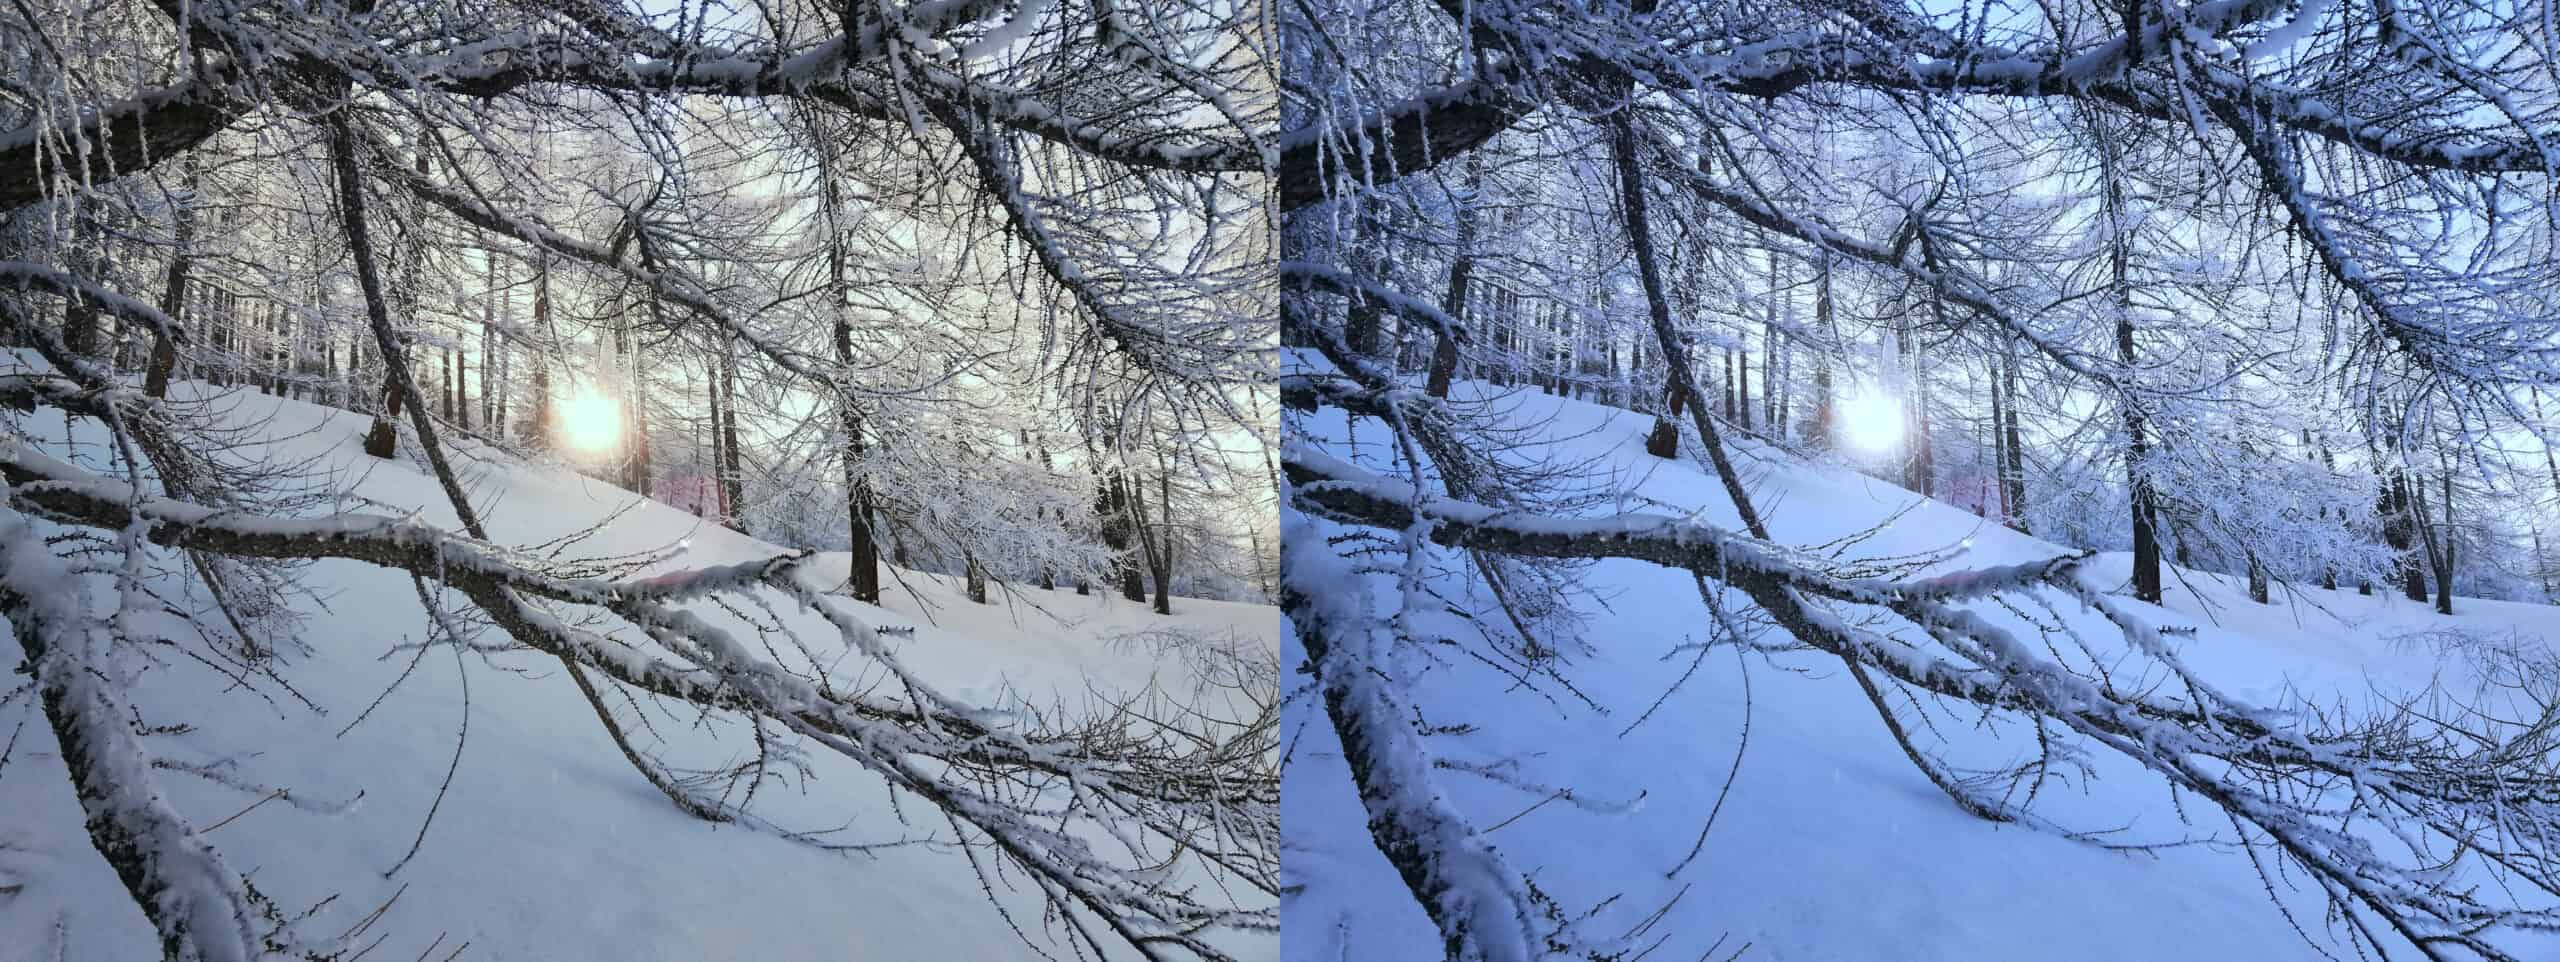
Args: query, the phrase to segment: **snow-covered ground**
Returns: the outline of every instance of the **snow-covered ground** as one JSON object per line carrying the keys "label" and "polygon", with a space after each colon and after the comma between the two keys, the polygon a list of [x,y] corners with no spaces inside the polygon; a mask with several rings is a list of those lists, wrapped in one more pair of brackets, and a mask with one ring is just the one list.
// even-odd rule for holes
{"label": "snow-covered ground", "polygon": [[[1589,654],[1570,654],[1563,674],[1606,713],[1562,693],[1530,694],[1466,657],[1432,660],[1415,672],[1413,698],[1429,725],[1474,725],[1473,733],[1431,739],[1431,747],[1452,762],[1507,766],[1519,782],[1573,788],[1583,805],[1549,800],[1540,792],[1443,770],[1447,799],[1570,917],[1616,895],[1582,931],[1603,938],[1634,932],[1648,959],[1693,959],[1800,960],[2321,959],[2323,949],[2351,958],[2322,915],[2316,886],[2295,871],[2272,886],[2318,949],[2279,910],[2245,852],[2217,841],[2131,854],[1963,814],[1905,759],[1837,659],[1812,651],[1764,659],[1721,648],[1648,719],[1636,720],[1691,663],[1679,646],[1706,638],[1709,617],[1688,574],[1623,560],[1586,569]],[[2560,608],[2461,598],[2451,619],[2383,590],[2372,596],[2299,588],[2272,607],[2250,604],[2241,585],[2188,570],[2174,574],[2164,610],[2120,599],[2159,624],[2197,626],[2193,638],[2173,638],[2189,664],[2228,693],[2266,707],[2297,697],[2352,706],[2468,669],[2407,635],[2451,626],[2491,636],[2523,631],[2534,645],[2560,640]],[[1284,715],[1284,943],[1291,960],[1426,958],[1440,954],[1434,928],[1365,832],[1363,811],[1320,703],[1302,697]],[[2070,552],[1836,465],[1807,465],[1743,441],[1731,446],[1778,541],[1812,545],[1884,525],[1844,556],[1881,557],[1952,551],[1933,571],[2032,561]],[[1704,465],[1647,457],[1641,443],[1652,417],[1528,392],[1500,396],[1471,383],[1458,398],[1492,399],[1508,422],[1535,426],[1557,462],[1585,461],[1631,496],[1600,510],[1684,513],[1739,531],[1737,515]],[[2103,841],[2125,843],[2232,838],[2222,813],[2189,797],[2182,809],[2160,779],[2101,749],[2091,750],[2095,776],[2047,788],[2035,811],[2072,829],[2122,829]],[[2015,760],[2034,737],[2012,721],[1989,730],[1962,708],[1937,712],[1924,740],[1977,767]],[[1330,454],[1384,466],[1374,421],[1352,430],[1331,410],[1305,423]],[[2091,613],[2056,603],[2056,612],[2100,648],[2123,637]],[[1677,872],[1731,772],[1748,716],[1748,744],[1698,858]],[[2122,591],[2130,561],[2119,554],[2090,561],[2089,580]],[[2501,941],[2522,958],[2560,958],[2560,940],[2508,934]],[[1283,647],[1284,678],[1305,658],[1293,640]],[[1979,603],[1986,616],[2017,627],[2016,616]]]}
{"label": "snow-covered ground", "polygon": [[[526,652],[463,659],[439,647],[363,721],[348,728],[413,660],[396,646],[424,640],[426,619],[408,576],[351,562],[323,562],[304,569],[306,654],[288,654],[281,675],[319,710],[238,691],[196,662],[174,658],[143,673],[128,693],[154,725],[182,721],[199,729],[168,748],[193,761],[231,760],[242,780],[288,788],[324,811],[300,810],[199,779],[162,773],[169,800],[288,913],[336,894],[304,934],[332,936],[392,900],[370,933],[389,937],[371,957],[479,960],[1030,958],[963,854],[943,844],[952,829],[912,796],[894,807],[878,779],[829,754],[807,756],[808,774],[764,785],[753,811],[782,827],[841,830],[823,841],[883,846],[833,854],[759,830],[700,822],[680,813],[624,762],[555,659]],[[1171,619],[1109,596],[1019,588],[985,607],[967,602],[949,578],[894,570],[883,607],[852,606],[877,626],[916,626],[912,635],[885,635],[911,669],[946,693],[976,704],[1071,704],[1156,683],[1186,691],[1188,666],[1126,635],[1173,626],[1271,652],[1278,622],[1272,607],[1180,599]],[[43,718],[23,696],[0,711],[0,742],[11,756],[0,774],[0,959],[132,960],[159,956],[151,927],[95,852]],[[654,570],[766,558],[783,550],[558,468],[481,458],[467,472],[497,541],[532,546],[605,522],[562,557],[621,557],[682,546]],[[352,508],[455,522],[431,477],[406,461],[376,462],[358,449],[365,420],[308,403],[192,389],[272,444],[261,455],[336,474]],[[663,744],[671,760],[705,766],[736,759],[742,726],[654,708],[643,743]],[[1042,920],[1038,892],[1018,872],[993,875],[994,895],[1042,950],[1075,957]],[[468,737],[420,852],[395,875],[452,764],[468,701]],[[1270,935],[1228,935],[1220,944],[1243,959],[1278,955]],[[44,412],[24,420],[50,450],[66,454],[61,417]],[[815,640],[836,637],[811,613],[775,610]],[[1203,887],[1203,901],[1253,906],[1254,892]],[[843,578],[841,555],[808,566],[812,583]],[[0,664],[18,664],[15,641],[0,640]]]}

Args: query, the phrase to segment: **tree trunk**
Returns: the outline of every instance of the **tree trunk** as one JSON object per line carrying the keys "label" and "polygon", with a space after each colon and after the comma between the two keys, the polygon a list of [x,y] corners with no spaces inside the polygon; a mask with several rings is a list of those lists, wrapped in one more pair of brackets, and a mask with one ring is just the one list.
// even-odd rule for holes
{"label": "tree trunk", "polygon": [[[2308,428],[2303,428],[2303,439],[2306,446],[2315,446],[2325,473],[2334,477],[2336,470],[2334,457],[2324,440],[2315,443]],[[2321,586],[2325,590],[2335,590],[2337,586],[2336,567],[2332,564],[2324,566]],[[2327,508],[2321,511],[2321,517],[2325,521],[2331,516]]]}
{"label": "tree trunk", "polygon": [[[2157,603],[2161,600],[2162,588],[2156,514],[2156,496],[2149,478],[2147,424],[2139,403],[2132,397],[2120,399],[2126,430],[2126,462],[2132,518],[2134,594],[2140,600]],[[2110,276],[2116,312],[2115,336],[2119,364],[2129,373],[2136,363],[2135,328],[2130,287],[2130,241],[2115,148],[2102,123],[2098,127],[2106,215],[2110,228]]]}
{"label": "tree trunk", "polygon": [[[841,429],[845,436],[842,464],[846,488],[851,564],[850,586],[855,600],[877,604],[880,596],[879,552],[872,526],[873,496],[866,468],[867,456],[866,425],[849,384],[839,385],[836,400]],[[828,234],[828,258],[833,300],[833,344],[839,368],[849,376],[854,367],[851,321],[847,303],[846,261],[839,217],[842,199],[832,163],[822,171],[822,202]]]}
{"label": "tree trunk", "polygon": [[[1383,321],[1381,305],[1363,293],[1353,291],[1348,298],[1345,337],[1347,348],[1360,357],[1373,357],[1378,353]],[[1383,243],[1383,228],[1372,215],[1363,215],[1359,221],[1361,228],[1351,255],[1359,276],[1372,277],[1387,276],[1383,268],[1383,257],[1375,252],[1373,245]]]}
{"label": "tree trunk", "polygon": [[2026,483],[2017,389],[2016,361],[2014,355],[2004,349],[2001,363],[2002,381],[2000,391],[2005,401],[2006,419],[2005,432],[2005,461],[2002,468],[2002,478],[2011,512],[2011,526],[2022,533],[2032,533],[2027,518]]}
{"label": "tree trunk", "polygon": [[1995,480],[1991,499],[1996,505],[2000,522],[2015,528],[2015,517],[2007,475],[2010,438],[2009,418],[1996,360],[1988,383],[1988,390],[1992,423],[1990,440]]}
{"label": "tree trunk", "polygon": [[[402,416],[403,394],[393,385],[386,383],[381,390],[381,409],[374,419],[363,442],[363,450],[372,457],[383,459],[392,458],[396,452],[397,442],[396,419]],[[384,370],[389,370],[394,364],[406,360],[395,355],[385,355]]]}
{"label": "tree trunk", "polygon": [[[1056,472],[1052,458],[1045,442],[1045,434],[1036,440],[1027,429],[1022,432],[1022,442],[1026,448],[1035,452],[1037,461],[1044,474],[1054,476]],[[1052,591],[1056,589],[1055,569],[1044,561],[1040,568],[1038,585],[1041,589]]]}
{"label": "tree trunk", "polygon": [[1127,548],[1143,547],[1142,534],[1137,523],[1139,506],[1134,492],[1122,473],[1114,471],[1110,483],[1115,495],[1113,506],[1122,534],[1122,549],[1119,566],[1122,596],[1127,600],[1144,603],[1148,600],[1142,569],[1139,560],[1128,553]]}
{"label": "tree trunk", "polygon": [[[1132,554],[1136,547],[1127,487],[1121,469],[1114,467],[1102,472],[1098,478],[1095,509],[1103,541],[1111,554],[1112,578],[1117,581],[1124,598],[1143,603],[1146,599],[1141,573]],[[1089,433],[1086,440],[1089,460],[1098,465],[1102,462],[1100,449]]]}
{"label": "tree trunk", "polygon": [[[531,354],[531,369],[529,373],[529,408],[523,433],[525,444],[537,450],[548,450],[552,403],[549,370],[549,354],[546,343],[538,342]],[[535,296],[532,321],[534,332],[547,336],[552,330],[550,283],[547,252],[537,258]]]}
{"label": "tree trunk", "polygon": [[851,492],[848,507],[850,529],[851,587],[856,600],[877,604],[881,596],[880,557],[874,525],[876,518],[875,498],[863,465],[867,454],[867,443],[863,435],[866,426],[858,410],[846,403],[848,474]]}
{"label": "tree trunk", "polygon": [[2555,592],[2553,577],[2554,566],[2546,553],[2540,529],[2537,525],[2531,532],[2535,572],[2537,580],[2545,594],[2546,603],[2560,602],[2560,592]]}
{"label": "tree trunk", "polygon": [[2436,609],[2439,614],[2453,615],[2452,593],[2455,558],[2453,491],[2452,473],[2449,469],[2442,477],[2442,514],[2443,522],[2436,540],[2441,545],[2436,567]]}
{"label": "tree trunk", "polygon": [[[65,295],[62,328],[62,343],[72,353],[85,356],[98,354],[103,314],[98,305],[86,294],[75,291]],[[83,204],[73,215],[67,263],[71,273],[86,278],[104,278],[103,229],[87,206]]]}
{"label": "tree trunk", "polygon": [[1767,299],[1764,308],[1762,367],[1763,401],[1761,423],[1773,438],[1783,434],[1779,429],[1780,387],[1777,381],[1778,361],[1778,300],[1783,285],[1777,252],[1773,249],[1767,253],[1768,279]]}
{"label": "tree trunk", "polygon": [[[1458,202],[1456,251],[1450,268],[1442,305],[1443,313],[1453,320],[1463,321],[1466,316],[1477,231],[1476,196],[1481,184],[1480,161],[1471,154],[1468,163],[1467,196]],[[1446,398],[1458,366],[1458,345],[1450,330],[1436,331],[1426,378],[1426,395],[1435,398]]]}
{"label": "tree trunk", "polygon": [[1154,584],[1154,611],[1161,615],[1170,615],[1170,587],[1173,569],[1172,537],[1173,527],[1169,469],[1163,468],[1163,454],[1159,451],[1160,470],[1158,511],[1161,523],[1157,530],[1150,558]]}
{"label": "tree trunk", "polygon": [[[1686,354],[1686,345],[1673,327],[1669,304],[1656,262],[1632,122],[1623,114],[1612,117],[1611,144],[1628,238],[1646,298],[1649,322],[1675,383],[1694,388],[1696,382]],[[1729,498],[1745,525],[1756,536],[1765,536],[1765,527],[1742,485],[1742,479],[1729,461],[1712,417],[1702,403],[1690,406],[1691,425],[1701,434],[1701,443]]]}
{"label": "tree trunk", "polygon": [[2425,571],[2419,556],[2418,535],[2413,493],[2405,471],[2394,471],[2383,499],[2384,535],[2386,543],[2397,555],[2398,576],[2405,598],[2422,603],[2429,601]]}
{"label": "tree trunk", "polygon": [[1719,357],[1722,377],[1718,386],[1722,401],[1721,410],[1722,416],[1729,421],[1733,419],[1737,403],[1733,388],[1734,362],[1733,351],[1727,347],[1719,349]]}
{"label": "tree trunk", "polygon": [[[414,230],[400,254],[400,288],[396,299],[400,317],[389,318],[387,304],[369,305],[386,313],[387,331],[397,336],[376,337],[383,369],[382,407],[365,440],[365,451],[374,457],[389,459],[396,451],[397,435],[396,423],[411,392],[392,382],[395,376],[409,378],[407,332],[416,329],[421,301],[419,278],[424,259],[423,240]],[[415,171],[422,175],[428,172],[428,157],[422,148],[416,156]],[[360,182],[342,185],[342,195],[362,191]],[[429,412],[420,409],[416,414],[422,421]],[[427,403],[422,390],[416,403]],[[353,161],[344,165],[352,177]]]}
{"label": "tree trunk", "polygon": [[749,533],[742,517],[744,475],[738,424],[737,367],[734,341],[725,337],[721,343],[719,391],[724,401],[719,412],[720,451],[723,461],[719,473],[729,511],[726,520],[729,527],[741,533]]}
{"label": "tree trunk", "polygon": [[1648,453],[1658,458],[1671,459],[1677,455],[1680,432],[1676,419],[1682,416],[1686,394],[1684,386],[1666,376],[1666,414],[1657,417],[1646,439],[1645,448]]}
{"label": "tree trunk", "polygon": [[500,323],[512,324],[512,296],[509,290],[508,271],[493,259],[491,266],[491,324],[483,333],[484,373],[484,422],[495,436],[503,441],[511,437],[510,396],[514,387],[511,343],[497,330]]}
{"label": "tree trunk", "polygon": [[[1830,362],[1830,344],[1815,354],[1812,387],[1814,407],[1806,432],[1807,441],[1815,450],[1828,450],[1831,444],[1835,412],[1834,390]],[[1817,278],[1814,327],[1835,344],[1837,340],[1833,314],[1831,256],[1826,248],[1817,260]]]}
{"label": "tree trunk", "polygon": [[[175,249],[167,271],[159,307],[172,323],[179,323],[184,314],[192,258],[201,175],[200,166],[192,154],[185,161],[184,197],[178,202],[175,214]],[[155,331],[144,386],[145,395],[154,398],[165,398],[175,369],[176,351],[174,342],[166,331]]]}
{"label": "tree trunk", "polygon": [[[1741,429],[1746,433],[1752,431],[1752,398],[1750,392],[1750,359],[1746,350],[1737,350],[1730,353],[1734,360],[1735,386],[1735,406],[1734,415]],[[1740,335],[1747,344],[1747,333]]]}

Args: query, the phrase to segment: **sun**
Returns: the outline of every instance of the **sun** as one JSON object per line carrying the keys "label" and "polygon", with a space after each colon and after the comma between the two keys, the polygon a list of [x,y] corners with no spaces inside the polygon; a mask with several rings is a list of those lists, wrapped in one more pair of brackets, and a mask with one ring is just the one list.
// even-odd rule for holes
{"label": "sun", "polygon": [[1896,449],[1902,440],[1904,429],[1904,412],[1899,400],[1884,390],[1870,386],[1847,398],[1842,409],[1842,429],[1845,440],[1852,448],[1869,453],[1882,453]]}
{"label": "sun", "polygon": [[617,401],[591,386],[579,387],[560,401],[557,415],[559,432],[572,449],[590,452],[610,451],[619,443],[622,424],[621,413]]}

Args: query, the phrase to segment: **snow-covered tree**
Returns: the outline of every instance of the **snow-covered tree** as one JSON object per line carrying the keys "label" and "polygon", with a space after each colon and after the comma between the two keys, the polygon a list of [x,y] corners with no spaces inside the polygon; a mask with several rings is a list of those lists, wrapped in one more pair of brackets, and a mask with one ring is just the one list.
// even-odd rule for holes
{"label": "snow-covered tree", "polygon": [[[1456,958],[1616,957],[1634,947],[1587,934],[1440,795],[1477,701],[1416,703],[1416,668],[1455,648],[1502,667],[1509,685],[1572,701],[1571,652],[1624,640],[1574,638],[1571,617],[1524,620],[1502,571],[1583,560],[1638,560],[1695,574],[1718,644],[1807,646],[1837,657],[1908,760],[1967,814],[2065,832],[2031,806],[2042,765],[2074,751],[2111,752],[2233,820],[2234,837],[2270,875],[2315,879],[2356,952],[2511,959],[2506,936],[2560,919],[2560,879],[2542,868],[2556,811],[2536,787],[2560,766],[2524,725],[2489,724],[2484,705],[2432,728],[2400,708],[2315,720],[2269,714],[2191,672],[2141,610],[2086,573],[2084,556],[1922,579],[1894,575],[1905,560],[1840,561],[1825,547],[1771,544],[1758,464],[1736,456],[1735,435],[1859,469],[2090,550],[2131,550],[2130,594],[2147,603],[2198,571],[2246,578],[2261,601],[2279,584],[2450,580],[2489,534],[2483,501],[2549,498],[2541,469],[2555,426],[2532,404],[2560,379],[2549,212],[2560,132],[2560,59],[2539,6],[2335,2],[1944,4],[1628,2],[1284,6],[1280,193],[1289,428],[1283,603],[1376,842]],[[1534,386],[1655,413],[1653,455],[1697,459],[1721,481],[1738,527],[1627,505],[1601,470],[1538,462],[1555,438],[1504,418],[1505,401],[1448,392],[1449,377]],[[2027,767],[1976,774],[1950,763],[1910,716],[1953,705],[2034,728]],[[1967,609],[1969,603],[2094,609],[2141,669],[2046,649]],[[2439,868],[2440,849],[2523,893],[2492,902]],[[2117,687],[2126,670],[2170,680],[2171,695]],[[2522,556],[2526,532],[2510,524],[2493,556]],[[2497,759],[2460,747],[2477,722]],[[1432,364],[1380,345],[1432,343]],[[1749,640],[1764,622],[1792,641]]]}
{"label": "snow-covered tree", "polygon": [[[1255,10],[1231,3],[634,4],[329,2],[314,5],[25,3],[0,16],[0,334],[23,352],[0,401],[95,426],[105,446],[76,453],[18,430],[0,453],[0,598],[36,699],[67,764],[96,846],[176,959],[337,958],[364,945],[306,933],[155,793],[167,737],[118,684],[169,634],[142,612],[174,612],[187,654],[236,669],[248,698],[292,689],[276,654],[343,640],[295,637],[291,566],[327,559],[399,571],[417,579],[413,632],[456,651],[537,651],[573,680],[634,775],[693,817],[810,838],[763,815],[754,789],[807,753],[839,755],[942,822],[917,829],[976,867],[990,897],[1027,885],[1048,915],[1002,922],[1080,955],[1227,958],[1224,938],[1272,930],[1278,789],[1266,671],[1236,671],[1237,698],[1040,710],[939,692],[907,671],[864,613],[803,572],[813,549],[853,547],[855,601],[879,601],[878,544],[903,538],[927,567],[1010,583],[1095,581],[1135,558],[1104,543],[1088,494],[1118,464],[1146,464],[1158,545],[1243,544],[1260,533],[1237,516],[1272,495],[1253,453],[1268,442],[1270,239],[1263,206],[1273,99]],[[510,456],[553,460],[799,549],[745,565],[635,575],[665,557],[579,559],[493,531],[475,463]],[[456,527],[332,501],[320,465],[277,464],[188,379],[302,397],[369,416],[368,456],[410,462],[434,479]],[[702,774],[660,757],[641,728],[672,708],[729,732],[743,763]],[[769,608],[815,613],[823,630],[748,617],[754,638],[714,616]]]}

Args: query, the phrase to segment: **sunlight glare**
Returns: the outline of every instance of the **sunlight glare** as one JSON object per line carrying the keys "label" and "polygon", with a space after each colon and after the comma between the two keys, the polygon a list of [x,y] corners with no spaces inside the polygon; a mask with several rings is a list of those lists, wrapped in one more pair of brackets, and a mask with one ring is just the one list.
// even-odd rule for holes
{"label": "sunlight glare", "polygon": [[561,434],[571,447],[580,451],[597,452],[612,450],[618,442],[621,426],[619,406],[615,400],[590,386],[582,386],[560,401],[558,415]]}
{"label": "sunlight glare", "polygon": [[1846,441],[1857,450],[1870,453],[1880,453],[1893,450],[1899,445],[1904,429],[1904,413],[1898,400],[1886,391],[1871,386],[1863,388],[1846,401],[1842,410],[1842,426]]}

